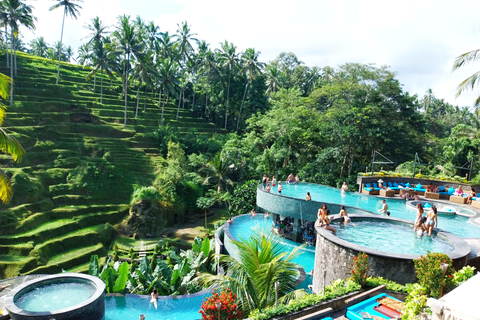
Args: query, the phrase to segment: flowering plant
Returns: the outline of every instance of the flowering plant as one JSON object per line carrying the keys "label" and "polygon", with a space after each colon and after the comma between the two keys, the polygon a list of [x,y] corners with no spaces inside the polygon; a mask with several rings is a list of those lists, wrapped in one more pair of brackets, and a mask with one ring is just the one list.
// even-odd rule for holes
{"label": "flowering plant", "polygon": [[[242,315],[235,301],[237,295],[233,293],[228,288],[220,293],[213,291],[211,296],[203,300],[201,308],[199,312],[202,314],[202,319],[205,320],[228,319],[241,319]],[[220,301],[221,305],[220,312],[217,308],[217,303]]]}
{"label": "flowering plant", "polygon": [[427,296],[433,297],[439,299],[443,293],[445,293],[454,287],[453,275],[455,271],[452,265],[452,261],[446,254],[440,253],[431,253],[427,251],[427,255],[414,260],[418,282],[422,286],[426,289]]}
{"label": "flowering plant", "polygon": [[351,279],[362,286],[363,287],[366,285],[367,275],[370,268],[370,264],[368,262],[368,255],[364,253],[360,252],[357,257],[354,257],[354,263],[352,267],[351,268],[351,272],[352,276]]}

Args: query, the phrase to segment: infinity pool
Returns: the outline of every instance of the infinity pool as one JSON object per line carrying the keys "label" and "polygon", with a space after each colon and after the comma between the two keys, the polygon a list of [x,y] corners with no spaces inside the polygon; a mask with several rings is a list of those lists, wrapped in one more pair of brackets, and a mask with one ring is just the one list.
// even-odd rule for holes
{"label": "infinity pool", "polygon": [[[283,188],[282,195],[297,198],[304,199],[307,192],[310,192],[312,200],[321,202],[334,203],[360,208],[371,211],[375,213],[382,207],[382,199],[362,194],[349,192],[343,193],[339,189],[321,185],[307,183],[293,184],[288,184],[284,183]],[[480,238],[480,228],[469,221],[467,217],[456,215],[450,216],[438,216],[439,228],[463,238]],[[406,200],[401,199],[386,199],[392,217],[414,221],[416,216],[416,212],[407,208]],[[277,187],[272,187],[272,193],[277,193]],[[449,203],[450,207],[461,208],[459,207]],[[338,214],[336,211],[331,214]]]}
{"label": "infinity pool", "polygon": [[202,300],[211,295],[209,293],[182,299],[157,299],[157,308],[150,302],[150,298],[133,295],[128,295],[125,297],[109,297],[105,298],[105,316],[104,320],[133,319],[139,319],[139,314],[144,314],[146,320],[154,319],[157,320],[186,320],[201,319],[200,311]]}

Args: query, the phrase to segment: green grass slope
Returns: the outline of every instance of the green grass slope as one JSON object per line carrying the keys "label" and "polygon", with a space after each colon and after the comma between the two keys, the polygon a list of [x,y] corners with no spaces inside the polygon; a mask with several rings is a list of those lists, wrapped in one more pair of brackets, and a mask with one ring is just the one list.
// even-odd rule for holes
{"label": "green grass slope", "polygon": [[[14,163],[9,156],[0,154],[0,167],[8,173],[13,183],[14,198],[8,206],[2,205],[0,213],[0,279],[28,273],[55,273],[64,270],[82,270],[93,254],[105,254],[115,233],[112,226],[127,216],[129,199],[135,185],[148,186],[154,179],[155,164],[160,158],[157,149],[158,141],[154,132],[160,126],[161,110],[158,106],[158,96],[152,99],[149,93],[145,102],[142,95],[139,114],[135,119],[136,99],[136,88],[129,90],[127,128],[123,129],[124,105],[120,80],[111,82],[104,77],[103,100],[100,105],[100,77],[97,76],[95,91],[92,81],[86,81],[87,71],[80,66],[62,63],[60,85],[55,85],[57,63],[53,61],[19,52],[17,56],[18,73],[15,77],[14,106],[8,108],[3,128],[17,137],[28,153],[21,164]],[[191,111],[181,109],[179,121],[175,120],[177,108],[169,102],[165,109],[165,123],[179,128],[180,132],[193,132],[197,134],[211,134],[220,131],[214,125],[192,116]],[[0,72],[11,75],[6,67],[5,55],[0,55]]]}

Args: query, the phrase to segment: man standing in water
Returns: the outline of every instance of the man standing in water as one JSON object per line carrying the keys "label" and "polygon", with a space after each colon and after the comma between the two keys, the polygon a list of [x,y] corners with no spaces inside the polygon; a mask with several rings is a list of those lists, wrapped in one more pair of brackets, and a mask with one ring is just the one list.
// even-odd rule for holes
{"label": "man standing in water", "polygon": [[379,213],[387,214],[388,210],[388,204],[387,206],[386,201],[387,200],[383,199],[382,204],[383,202],[382,209],[378,210],[378,214]]}

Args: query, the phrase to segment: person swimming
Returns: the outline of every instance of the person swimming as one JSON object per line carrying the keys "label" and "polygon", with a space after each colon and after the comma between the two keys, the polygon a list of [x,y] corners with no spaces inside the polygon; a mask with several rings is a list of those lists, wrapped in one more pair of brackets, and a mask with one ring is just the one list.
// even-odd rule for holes
{"label": "person swimming", "polygon": [[342,205],[341,208],[339,215],[339,217],[343,217],[344,219],[344,224],[347,225],[347,223],[351,222],[351,218],[349,217],[347,212],[345,208],[346,207]]}

